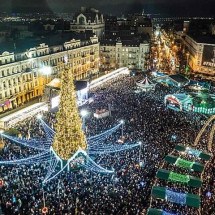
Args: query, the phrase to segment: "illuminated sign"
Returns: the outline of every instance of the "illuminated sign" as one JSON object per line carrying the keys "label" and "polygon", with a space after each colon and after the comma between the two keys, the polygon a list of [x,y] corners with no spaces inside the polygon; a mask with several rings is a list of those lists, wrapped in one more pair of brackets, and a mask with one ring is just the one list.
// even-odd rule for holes
{"label": "illuminated sign", "polygon": [[211,67],[215,67],[215,46],[211,45],[204,45],[203,55],[202,60],[202,65],[204,66]]}

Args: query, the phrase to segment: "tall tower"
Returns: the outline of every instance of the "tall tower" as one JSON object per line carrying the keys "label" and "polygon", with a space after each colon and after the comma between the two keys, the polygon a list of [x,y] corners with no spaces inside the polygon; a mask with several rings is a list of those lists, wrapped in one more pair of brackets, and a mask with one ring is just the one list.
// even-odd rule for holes
{"label": "tall tower", "polygon": [[76,98],[76,92],[74,86],[74,81],[73,77],[72,70],[65,68],[61,76],[61,86],[60,101],[59,110],[57,114],[57,122],[55,127],[56,131],[53,144],[53,148],[57,155],[63,160],[67,160],[72,157],[79,148],[86,149],[87,145],[86,142],[86,138],[82,129],[82,124],[81,119],[79,115],[77,103]]}

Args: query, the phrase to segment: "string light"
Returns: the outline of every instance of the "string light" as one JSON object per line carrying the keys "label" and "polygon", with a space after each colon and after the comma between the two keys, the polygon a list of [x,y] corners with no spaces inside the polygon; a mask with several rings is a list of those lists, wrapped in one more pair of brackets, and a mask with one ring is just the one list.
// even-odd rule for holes
{"label": "string light", "polygon": [[10,160],[0,161],[0,165],[14,165],[31,164],[40,163],[42,162],[49,161],[50,157],[50,154],[46,152],[42,153],[40,153],[33,156],[28,157],[26,158],[18,159]]}
{"label": "string light", "polygon": [[47,151],[49,150],[51,142],[50,140],[42,140],[30,139],[30,140],[19,138],[13,136],[7,135],[3,133],[4,134],[0,134],[5,138],[11,140],[11,141],[23,146],[30,148],[37,149],[35,150]]}
{"label": "string light", "polygon": [[107,137],[111,135],[118,129],[119,129],[121,124],[119,124],[114,127],[102,133],[88,138],[87,141],[88,145],[90,145],[98,143],[100,144],[101,142],[102,141],[107,138]]}
{"label": "string light", "polygon": [[200,140],[201,137],[203,133],[209,124],[215,119],[215,115],[214,115],[210,117],[204,125],[198,134],[195,140],[194,145],[195,147],[197,145]]}
{"label": "string light", "polygon": [[117,144],[113,145],[108,145],[97,147],[95,147],[89,146],[88,151],[89,149],[89,154],[101,154],[114,153],[123,151],[131,149],[142,145],[139,143],[135,143],[137,144],[132,144],[116,145]]}
{"label": "string light", "polygon": [[56,132],[49,126],[41,119],[40,118],[40,122],[45,132],[47,138],[53,139]]}
{"label": "string light", "polygon": [[[119,122],[119,124],[100,134],[87,138],[87,143],[90,144],[95,144],[97,142],[103,141],[105,139],[109,136],[113,134],[116,130],[120,128],[121,124]],[[47,137],[52,137],[53,139],[56,132],[51,128],[49,127],[51,126],[47,125],[45,121],[41,120],[40,121],[42,126],[45,132]]]}

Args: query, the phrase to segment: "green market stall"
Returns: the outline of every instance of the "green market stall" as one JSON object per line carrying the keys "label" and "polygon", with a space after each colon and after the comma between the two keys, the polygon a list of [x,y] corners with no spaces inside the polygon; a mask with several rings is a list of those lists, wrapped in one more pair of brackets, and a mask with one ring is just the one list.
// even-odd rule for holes
{"label": "green market stall", "polygon": [[171,202],[176,204],[185,205],[192,207],[199,208],[201,203],[200,198],[199,196],[194,194],[188,193],[183,193],[175,192],[169,189],[165,188],[166,187],[153,186],[151,194],[153,198],[157,198],[167,200],[165,201]]}
{"label": "green market stall", "polygon": [[201,164],[197,162],[194,162],[183,159],[182,158],[171,155],[167,155],[165,158],[165,162],[166,160],[167,162],[175,165],[179,167],[187,169],[192,170],[199,172],[202,172],[204,168],[204,165]]}
{"label": "green market stall", "polygon": [[211,156],[211,155],[205,152],[198,150],[192,148],[187,146],[181,145],[180,144],[176,146],[175,149],[180,152],[184,152],[188,154],[192,155],[196,157],[198,157],[207,161],[210,160]]}
{"label": "green market stall", "polygon": [[188,175],[179,174],[174,172],[163,169],[159,169],[157,172],[156,176],[160,179],[161,179],[173,182],[178,182],[183,184],[187,184],[189,186],[193,187],[197,187],[197,188],[201,187],[202,183],[201,179],[199,178]]}

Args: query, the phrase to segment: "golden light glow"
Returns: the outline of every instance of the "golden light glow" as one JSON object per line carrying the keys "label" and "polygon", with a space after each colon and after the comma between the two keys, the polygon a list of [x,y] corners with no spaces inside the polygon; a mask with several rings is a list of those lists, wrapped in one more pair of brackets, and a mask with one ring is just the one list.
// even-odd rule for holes
{"label": "golden light glow", "polygon": [[68,160],[79,148],[85,149],[87,147],[85,134],[82,130],[82,124],[81,119],[79,115],[76,98],[76,92],[74,86],[74,81],[73,77],[72,70],[66,68],[62,73],[61,82],[61,86],[60,101],[59,110],[57,114],[57,122],[55,127],[56,131],[56,134],[54,138],[53,148],[56,153],[60,158],[64,160]]}

